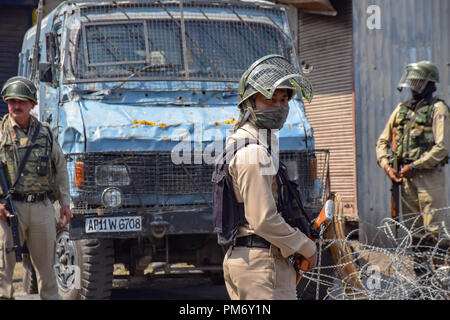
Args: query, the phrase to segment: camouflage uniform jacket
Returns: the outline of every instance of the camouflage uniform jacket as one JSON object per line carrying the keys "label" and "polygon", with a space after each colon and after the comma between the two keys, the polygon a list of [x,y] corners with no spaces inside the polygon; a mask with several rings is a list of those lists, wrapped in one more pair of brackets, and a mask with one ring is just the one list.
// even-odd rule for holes
{"label": "camouflage uniform jacket", "polygon": [[[69,182],[65,158],[59,145],[51,134],[46,124],[41,123],[41,128],[20,179],[14,190],[19,193],[33,193],[48,192],[63,205],[70,205]],[[7,113],[1,121],[0,136],[0,155],[1,159],[7,166],[8,170],[7,174],[11,184],[15,179],[19,164],[25,153],[26,148],[30,143],[35,130],[39,121],[33,116],[31,116],[29,129],[26,133]],[[36,173],[37,161],[39,155],[46,152],[49,153],[48,174],[45,176],[41,176]]]}
{"label": "camouflage uniform jacket", "polygon": [[[389,163],[390,156],[389,153],[390,144],[395,140],[396,155],[399,157],[400,163],[412,163],[416,169],[430,169],[446,162],[450,148],[450,116],[449,109],[443,101],[434,99],[432,105],[425,105],[414,112],[401,104],[396,107],[389,119],[377,142],[376,151],[378,164],[382,167]],[[395,129],[395,138],[393,135],[393,129]]]}

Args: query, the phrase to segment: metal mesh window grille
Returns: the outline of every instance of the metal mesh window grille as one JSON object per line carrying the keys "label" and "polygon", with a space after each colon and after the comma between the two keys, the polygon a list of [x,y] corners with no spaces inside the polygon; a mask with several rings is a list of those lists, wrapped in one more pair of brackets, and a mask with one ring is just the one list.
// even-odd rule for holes
{"label": "metal mesh window grille", "polygon": [[169,71],[170,68],[175,71],[180,72],[183,70],[183,61],[180,30],[178,26],[175,22],[166,20],[164,21],[155,21],[151,20],[147,21],[150,58],[150,65],[157,66],[166,67],[165,71]]}
{"label": "metal mesh window grille", "polygon": [[[254,60],[268,54],[278,54],[289,57],[295,52],[292,47],[293,43],[284,31],[282,11],[271,9],[255,9],[255,7],[235,7],[217,2],[212,5],[198,4],[194,2],[181,6],[148,1],[147,4],[130,2],[117,5],[90,5],[81,8],[79,16],[81,23],[80,28],[72,30],[75,55],[68,50],[71,57],[73,74],[77,80],[94,79],[100,80],[123,79],[132,76],[134,80],[147,78],[154,80],[162,79],[236,81]],[[222,11],[215,11],[218,7]]]}
{"label": "metal mesh window grille", "polygon": [[145,63],[146,57],[146,42],[144,34],[143,24],[130,23],[125,24],[103,25],[86,25],[84,29],[85,33],[85,42],[83,45],[88,49],[84,52],[88,55],[87,60],[90,66],[110,64],[115,61],[120,64],[137,63]]}
{"label": "metal mesh window grille", "polygon": [[329,150],[315,150],[313,151],[302,151],[280,152],[280,161],[287,166],[288,172],[290,179],[297,183],[299,192],[305,208],[308,213],[317,213],[322,207],[327,199],[329,192],[329,179],[328,175],[329,171]]}
{"label": "metal mesh window grille", "polygon": [[102,24],[86,25],[80,34],[79,47],[84,54],[78,54],[78,69],[80,78],[105,78],[126,77],[136,72],[135,78],[146,76],[151,77],[175,77],[180,75],[183,69],[183,63],[179,28],[171,21],[148,21],[140,23]]}
{"label": "metal mesh window grille", "polygon": [[243,22],[231,22],[221,21],[217,22],[203,21],[186,23],[188,55],[191,61],[189,68],[190,75],[194,77],[198,76],[202,77],[223,78],[240,78],[242,74],[255,59],[265,55],[269,52],[279,52],[286,55],[283,39],[275,28],[263,24],[253,23],[248,28]]}

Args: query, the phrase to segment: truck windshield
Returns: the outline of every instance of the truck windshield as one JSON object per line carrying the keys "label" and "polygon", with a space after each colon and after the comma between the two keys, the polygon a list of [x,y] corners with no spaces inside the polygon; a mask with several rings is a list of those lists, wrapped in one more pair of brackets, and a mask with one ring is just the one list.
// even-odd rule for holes
{"label": "truck windshield", "polygon": [[141,20],[125,20],[106,22],[89,22],[82,24],[77,41],[73,72],[76,78],[82,80],[90,79],[107,80],[123,79],[132,76],[133,80],[146,78],[154,80],[160,79],[236,81],[253,61],[267,54],[278,54],[289,57],[291,52],[284,33],[273,24],[255,21],[198,19],[186,20],[181,23],[180,19],[145,19]]}

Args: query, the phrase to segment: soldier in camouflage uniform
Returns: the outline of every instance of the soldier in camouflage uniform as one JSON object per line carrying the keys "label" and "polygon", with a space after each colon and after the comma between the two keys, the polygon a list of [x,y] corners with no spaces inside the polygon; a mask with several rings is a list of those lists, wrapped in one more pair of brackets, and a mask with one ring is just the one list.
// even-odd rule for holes
{"label": "soldier in camouflage uniform", "polygon": [[[13,197],[18,213],[20,238],[22,243],[26,240],[33,264],[37,271],[40,299],[60,299],[54,269],[56,230],[55,212],[52,202],[57,199],[61,205],[60,218],[65,226],[70,221],[71,215],[68,176],[65,159],[60,147],[54,138],[48,126],[43,123],[38,127],[39,120],[30,114],[37,101],[36,88],[32,82],[22,77],[13,77],[6,82],[2,89],[2,97],[8,105],[9,114],[5,115],[0,123],[0,153],[1,161],[7,165],[7,175],[11,185],[15,180],[19,165],[31,141],[36,129],[40,128],[35,143],[13,192]],[[4,204],[0,202],[0,298],[13,299],[12,277],[16,261],[14,251],[7,253],[7,248],[12,248],[12,235],[11,230],[7,223],[7,218],[10,214]],[[45,163],[46,171],[38,170],[38,160],[48,159]]]}
{"label": "soldier in camouflage uniform", "polygon": [[[439,81],[438,68],[432,63],[428,61],[421,61],[408,65],[397,89],[410,88],[412,95],[411,99],[398,105],[391,115],[378,140],[376,149],[378,164],[383,168],[390,179],[401,184],[401,196],[402,214],[406,219],[405,224],[410,230],[414,230],[413,235],[416,242],[426,239],[429,244],[433,243],[445,226],[445,210],[438,210],[447,207],[446,177],[443,166],[447,163],[450,146],[450,124],[449,109],[443,100],[433,97],[433,93],[436,89],[435,83]],[[401,167],[400,173],[392,167],[391,168],[389,150],[391,143],[395,146],[394,154],[397,158]]]}

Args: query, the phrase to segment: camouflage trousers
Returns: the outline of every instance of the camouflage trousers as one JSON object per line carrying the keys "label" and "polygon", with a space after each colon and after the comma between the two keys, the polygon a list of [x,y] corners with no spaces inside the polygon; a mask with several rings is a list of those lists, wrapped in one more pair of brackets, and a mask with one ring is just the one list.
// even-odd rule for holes
{"label": "camouflage trousers", "polygon": [[[53,205],[48,198],[43,201],[31,203],[27,203],[19,201],[15,202],[18,213],[20,238],[22,243],[26,240],[33,265],[36,270],[40,298],[44,300],[50,299],[54,300],[60,298],[57,285],[55,273],[53,266],[55,262],[56,226],[55,225],[55,211]],[[14,251],[6,254],[6,248],[11,248],[13,243],[11,228],[4,222],[0,220],[0,298],[13,298],[14,293],[13,282],[13,275],[16,262]]]}

